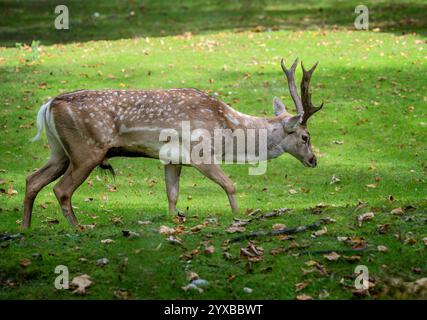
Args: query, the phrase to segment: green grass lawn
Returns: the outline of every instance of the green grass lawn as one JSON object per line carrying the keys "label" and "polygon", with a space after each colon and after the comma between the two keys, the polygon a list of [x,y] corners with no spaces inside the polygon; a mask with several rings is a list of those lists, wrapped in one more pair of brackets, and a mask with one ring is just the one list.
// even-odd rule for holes
{"label": "green grass lawn", "polygon": [[[75,30],[64,31],[64,37],[52,28],[52,10],[46,8],[52,1],[31,3],[22,8],[11,1],[3,1],[0,6],[5,16],[0,27],[0,116],[0,233],[21,233],[24,237],[0,242],[0,299],[112,299],[126,296],[135,299],[291,299],[303,294],[319,299],[342,299],[357,298],[352,291],[356,265],[367,265],[374,286],[366,298],[408,297],[387,290],[391,278],[413,281],[427,276],[426,256],[427,216],[426,160],[427,50],[425,30],[426,5],[421,2],[375,2],[372,17],[374,31],[353,31],[353,2],[339,2],[336,6],[330,1],[301,4],[269,1],[244,9],[241,2],[211,2],[207,7],[188,1],[179,1],[173,6],[146,1],[143,9],[138,1],[108,1],[100,7],[72,1],[79,18]],[[19,228],[26,175],[44,164],[49,155],[46,138],[33,144],[28,141],[36,134],[35,121],[39,105],[60,93],[77,89],[194,87],[215,94],[241,112],[259,116],[272,116],[272,98],[277,95],[292,106],[280,64],[281,56],[289,61],[298,56],[308,65],[320,61],[312,82],[314,104],[325,100],[325,108],[310,120],[309,128],[318,158],[317,169],[307,169],[289,155],[270,161],[266,175],[250,176],[246,165],[222,166],[236,184],[241,214],[231,215],[226,195],[220,188],[191,168],[183,168],[179,209],[187,211],[181,238],[183,247],[170,244],[159,232],[160,226],[179,227],[174,216],[168,214],[162,166],[157,160],[116,158],[110,161],[118,173],[115,180],[98,168],[74,195],[75,212],[81,224],[97,224],[93,230],[76,231],[67,225],[50,185],[39,194],[34,208],[32,229],[24,232]],[[255,239],[256,246],[264,248],[263,260],[251,263],[239,256],[239,249],[248,246],[247,241],[227,244],[223,242],[235,236],[226,232],[234,217],[245,219],[247,211],[258,208],[265,212],[284,207],[293,209],[284,216],[251,222],[245,231],[271,230],[273,225],[280,223],[290,227],[308,224],[327,217],[337,220],[327,225],[325,234],[313,238],[312,231],[297,234],[291,239],[268,237]],[[75,295],[69,290],[55,290],[56,265],[66,265],[70,271],[70,278],[87,273],[94,282],[84,296]],[[345,253],[336,261],[329,261],[320,253],[298,255],[300,251],[347,250],[352,247],[336,237],[363,238],[369,250],[356,253]],[[186,274],[191,271],[210,282],[202,293],[181,288],[188,284]],[[375,217],[357,226],[357,216],[374,211]],[[12,47],[15,42],[28,42],[41,39],[41,45]],[[140,236],[135,238],[123,237],[122,230],[138,232]],[[99,23],[90,18],[93,11],[99,11],[103,20]],[[20,12],[27,24],[20,25],[12,17]],[[295,285],[305,281],[310,284],[297,293]],[[360,255],[360,261],[347,261],[343,256]],[[103,267],[96,264],[99,258],[107,258],[110,262]],[[271,249],[288,248],[285,252],[272,256]],[[203,253],[205,245],[215,246],[212,254]],[[385,233],[378,232],[378,225],[389,225]],[[200,231],[191,232],[192,227],[206,223]],[[399,206],[403,209],[400,215],[390,213]],[[388,247],[388,252],[377,251],[379,245]],[[224,259],[224,251],[230,252],[233,259]],[[133,9],[137,17],[124,18]],[[113,239],[114,243],[102,244],[103,239]],[[331,184],[334,174],[341,181]],[[245,287],[253,288],[253,293],[244,292]],[[200,251],[188,259],[193,249]]]}

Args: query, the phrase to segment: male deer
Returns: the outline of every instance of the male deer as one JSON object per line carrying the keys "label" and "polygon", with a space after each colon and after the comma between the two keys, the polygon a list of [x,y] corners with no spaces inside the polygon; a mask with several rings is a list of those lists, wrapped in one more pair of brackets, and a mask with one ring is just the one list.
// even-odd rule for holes
{"label": "male deer", "polygon": [[[309,71],[305,70],[302,62],[303,77],[301,83],[301,98],[298,94],[294,78],[298,60],[297,58],[289,71],[282,59],[281,66],[286,76],[290,93],[296,107],[297,115],[293,116],[286,111],[285,106],[276,96],[273,101],[275,117],[269,118],[256,117],[240,113],[221,101],[195,89],[145,90],[105,90],[97,91],[83,90],[62,94],[51,100],[41,107],[37,118],[38,132],[34,140],[39,139],[44,126],[51,151],[51,155],[46,165],[27,177],[22,226],[27,229],[30,225],[34,201],[39,191],[48,184],[62,176],[60,180],[53,188],[64,215],[72,226],[78,225],[70,200],[74,192],[85,180],[96,166],[112,169],[107,160],[115,156],[145,157],[159,159],[159,151],[164,143],[158,140],[161,129],[178,127],[180,122],[189,121],[192,127],[212,131],[217,128],[224,128],[232,130],[253,128],[267,131],[267,159],[275,158],[286,152],[291,154],[308,167],[316,167],[317,161],[313,152],[307,127],[308,118],[323,107],[313,107],[309,90],[310,79],[317,63]],[[238,208],[234,196],[235,188],[232,182],[216,163],[190,163],[190,165],[221,186],[227,194],[233,212],[237,212]],[[166,188],[170,212],[176,212],[182,163],[170,163],[164,165]]]}

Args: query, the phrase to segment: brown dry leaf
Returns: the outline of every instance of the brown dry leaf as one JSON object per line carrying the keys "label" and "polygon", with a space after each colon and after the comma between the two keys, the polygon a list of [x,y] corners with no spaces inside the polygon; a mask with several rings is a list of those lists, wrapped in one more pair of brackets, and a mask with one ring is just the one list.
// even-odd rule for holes
{"label": "brown dry leaf", "polygon": [[304,295],[300,295],[296,296],[296,299],[299,300],[303,301],[308,300],[313,300],[313,298],[311,296],[303,294]]}
{"label": "brown dry leaf", "polygon": [[13,184],[10,184],[7,191],[7,194],[11,196],[18,194],[18,192],[17,191],[13,189]]}
{"label": "brown dry leaf", "polygon": [[197,273],[190,271],[188,271],[186,275],[186,277],[187,281],[191,281],[190,282],[194,280],[199,278],[199,275]]}
{"label": "brown dry leaf", "polygon": [[322,256],[324,257],[329,261],[337,261],[341,256],[335,252],[330,252],[332,253],[329,253]]}
{"label": "brown dry leaf", "polygon": [[166,240],[167,241],[172,244],[176,245],[183,246],[182,241],[179,237],[176,237],[172,235],[171,235],[167,237]]}
{"label": "brown dry leaf", "polygon": [[318,237],[327,233],[327,228],[325,227],[321,229],[314,232],[311,236],[314,237]]}
{"label": "brown dry leaf", "polygon": [[167,236],[175,234],[175,232],[176,232],[174,228],[172,228],[162,225],[159,229],[159,233],[164,235],[168,235]]}
{"label": "brown dry leaf", "polygon": [[249,261],[253,262],[257,262],[262,260],[264,255],[264,248],[255,246],[252,242],[249,242],[247,248],[241,248],[240,251],[240,256],[247,259]]}
{"label": "brown dry leaf", "polygon": [[251,221],[249,220],[245,220],[234,218],[234,220],[230,226],[226,229],[226,232],[230,233],[243,232],[247,229],[244,226],[248,224]]}
{"label": "brown dry leaf", "polygon": [[124,300],[129,300],[131,298],[131,294],[127,291],[123,289],[119,289],[114,291],[114,295],[117,299]]}
{"label": "brown dry leaf", "polygon": [[382,224],[384,225],[379,225],[377,226],[377,230],[379,234],[385,234],[389,231],[390,227],[390,224]]}
{"label": "brown dry leaf", "polygon": [[355,208],[355,212],[356,211],[366,206],[367,203],[360,200],[358,200],[358,202]]}
{"label": "brown dry leaf", "polygon": [[277,247],[279,248],[275,248],[270,251],[270,255],[273,255],[274,256],[278,254],[286,252],[286,248],[282,247]]}
{"label": "brown dry leaf", "polygon": [[364,238],[358,236],[354,236],[350,238],[348,238],[345,242],[350,245],[351,245],[353,249],[362,249],[366,248],[367,244]]}
{"label": "brown dry leaf", "polygon": [[228,252],[223,252],[223,254],[222,254],[225,260],[232,260],[233,258],[233,256]]}
{"label": "brown dry leaf", "polygon": [[192,232],[198,232],[202,230],[203,227],[204,229],[205,225],[201,224],[198,225],[194,226],[189,230]]}
{"label": "brown dry leaf", "polygon": [[230,227],[226,229],[226,232],[230,233],[243,232],[247,229],[245,227],[237,226],[230,226]]}
{"label": "brown dry leaf", "polygon": [[366,221],[374,218],[374,216],[375,216],[373,212],[369,212],[362,214],[357,217],[358,226],[361,227],[364,221]]}
{"label": "brown dry leaf", "polygon": [[392,210],[391,211],[390,213],[394,215],[403,215],[404,211],[401,207],[398,207]]}
{"label": "brown dry leaf", "polygon": [[310,280],[305,280],[305,281],[298,283],[295,284],[295,292],[297,292],[301,291],[308,286],[311,282]]}
{"label": "brown dry leaf", "polygon": [[274,230],[281,230],[286,229],[286,225],[279,223],[275,224],[272,226],[273,231]]}
{"label": "brown dry leaf", "polygon": [[386,246],[382,245],[378,245],[377,248],[378,251],[381,252],[387,252],[388,250],[388,248]]}
{"label": "brown dry leaf", "polygon": [[323,212],[327,207],[328,209],[328,206],[322,203],[317,204],[315,207],[310,208],[311,213],[315,214],[319,214]]}
{"label": "brown dry leaf", "polygon": [[73,294],[78,294],[82,295],[86,294],[86,288],[87,288],[93,284],[93,281],[91,280],[89,275],[85,274],[84,275],[78,276],[74,278],[70,284],[70,289],[74,289]]}
{"label": "brown dry leaf", "polygon": [[356,255],[352,255],[350,256],[343,256],[343,258],[347,261],[352,262],[359,261],[361,258],[361,256]]}
{"label": "brown dry leaf", "polygon": [[32,263],[30,259],[25,258],[21,260],[20,261],[19,263],[21,267],[26,268]]}
{"label": "brown dry leaf", "polygon": [[215,251],[215,247],[211,245],[207,246],[204,249],[204,253],[209,255],[214,253]]}
{"label": "brown dry leaf", "polygon": [[315,260],[308,260],[310,261],[306,261],[305,264],[307,266],[314,266],[318,264],[319,263]]}
{"label": "brown dry leaf", "polygon": [[174,217],[173,222],[176,224],[181,224],[185,223],[186,219],[186,216],[185,215],[178,212],[176,216]]}

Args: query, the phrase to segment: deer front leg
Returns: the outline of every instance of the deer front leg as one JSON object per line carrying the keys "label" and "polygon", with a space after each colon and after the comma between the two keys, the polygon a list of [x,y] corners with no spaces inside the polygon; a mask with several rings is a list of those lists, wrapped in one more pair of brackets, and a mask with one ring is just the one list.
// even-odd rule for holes
{"label": "deer front leg", "polygon": [[179,183],[182,166],[178,164],[169,164],[164,166],[165,174],[165,181],[168,200],[169,208],[169,213],[176,213],[177,211],[176,205],[178,200],[179,194]]}
{"label": "deer front leg", "polygon": [[201,172],[207,177],[221,186],[225,191],[228,197],[231,208],[233,213],[238,213],[239,211],[234,195],[235,191],[235,187],[232,181],[231,181],[217,164],[191,164]]}

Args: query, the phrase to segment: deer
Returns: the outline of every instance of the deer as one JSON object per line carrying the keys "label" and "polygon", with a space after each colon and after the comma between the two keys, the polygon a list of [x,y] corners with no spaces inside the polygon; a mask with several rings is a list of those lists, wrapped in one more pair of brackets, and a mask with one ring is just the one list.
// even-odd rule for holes
{"label": "deer", "polygon": [[[312,75],[318,64],[306,71],[302,62],[301,97],[298,93],[294,78],[298,62],[298,57],[289,70],[285,65],[285,61],[281,59],[281,66],[286,78],[290,94],[295,106],[297,114],[293,115],[288,112],[284,103],[275,96],[273,100],[274,117],[257,117],[241,113],[219,99],[202,91],[191,88],[136,90],[81,90],[60,94],[40,107],[37,117],[37,134],[32,141],[40,140],[44,127],[50,150],[50,157],[44,166],[27,176],[22,226],[25,230],[30,227],[34,202],[38,193],[46,186],[55,180],[59,179],[53,190],[64,216],[71,226],[79,227],[78,221],[74,213],[71,201],[73,194],[97,166],[115,173],[108,159],[115,157],[140,157],[159,159],[159,150],[165,142],[159,141],[159,132],[164,128],[176,128],[181,121],[189,121],[193,127],[211,131],[217,128],[225,128],[232,131],[254,129],[265,130],[267,137],[266,144],[267,160],[276,158],[287,152],[300,161],[304,166],[313,168],[317,166],[317,160],[313,150],[307,126],[308,119],[323,107],[323,102],[318,108],[312,104],[309,86]],[[192,166],[208,178],[222,187],[226,194],[233,213],[239,212],[235,197],[236,188],[231,180],[222,170],[218,163],[187,163],[164,163],[164,173],[169,212],[178,213],[177,206],[181,170],[183,166]]]}

